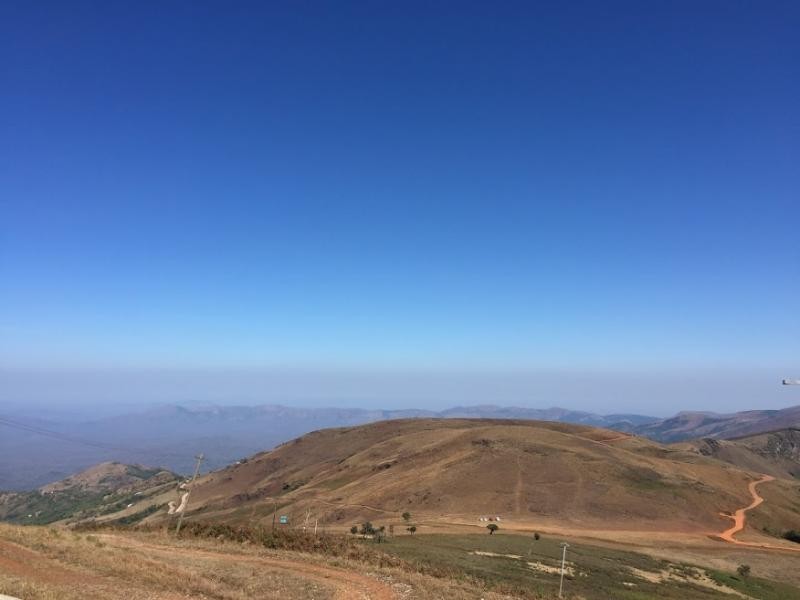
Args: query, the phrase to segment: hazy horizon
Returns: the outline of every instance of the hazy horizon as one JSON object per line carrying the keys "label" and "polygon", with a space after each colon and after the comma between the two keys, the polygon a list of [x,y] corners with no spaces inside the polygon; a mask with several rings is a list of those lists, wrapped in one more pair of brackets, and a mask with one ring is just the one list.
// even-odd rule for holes
{"label": "hazy horizon", "polygon": [[381,409],[419,409],[440,410],[456,406],[486,404],[542,409],[556,407],[602,414],[635,413],[665,418],[685,409],[726,413],[761,408],[779,409],[800,404],[795,388],[780,385],[784,370],[758,369],[734,372],[723,370],[690,370],[656,373],[649,371],[630,372],[549,370],[505,372],[387,370],[366,372],[357,370],[251,369],[199,369],[9,370],[0,371],[4,383],[0,396],[0,404],[11,408],[68,414],[70,408],[102,414],[120,414],[166,404],[190,405],[195,404],[241,405],[276,404],[300,407],[331,407]]}

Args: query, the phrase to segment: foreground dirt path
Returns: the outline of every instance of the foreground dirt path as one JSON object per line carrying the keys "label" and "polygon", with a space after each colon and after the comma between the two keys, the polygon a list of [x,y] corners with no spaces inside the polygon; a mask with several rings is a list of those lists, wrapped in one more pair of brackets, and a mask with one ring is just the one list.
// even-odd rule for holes
{"label": "foreground dirt path", "polygon": [[334,589],[334,599],[339,600],[395,600],[395,594],[389,586],[371,577],[347,570],[296,560],[266,556],[251,556],[218,552],[202,549],[170,546],[144,542],[111,534],[101,535],[105,541],[118,547],[146,550],[149,555],[155,553],[174,557],[178,552],[182,557],[203,558],[225,562],[254,564],[281,571],[305,579],[311,579],[323,585]]}
{"label": "foreground dirt path", "polygon": [[101,579],[65,567],[39,553],[11,542],[0,540],[0,571],[4,573],[47,583],[71,585],[80,583],[85,584],[97,584]]}
{"label": "foreground dirt path", "polygon": [[[126,598],[147,598],[151,600],[191,600],[191,598],[182,594],[166,592],[147,592],[129,586],[126,590],[119,591],[119,581],[96,575],[79,567],[63,564],[58,560],[10,541],[0,539],[0,575],[14,576],[33,584],[43,584],[58,589],[69,589],[86,597],[115,599]],[[0,600],[8,598],[16,599],[12,596],[0,594]]]}

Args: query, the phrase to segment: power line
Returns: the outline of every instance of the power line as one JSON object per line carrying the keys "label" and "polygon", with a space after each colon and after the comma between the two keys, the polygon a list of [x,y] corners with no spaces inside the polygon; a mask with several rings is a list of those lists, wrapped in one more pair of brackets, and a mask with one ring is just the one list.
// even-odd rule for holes
{"label": "power line", "polygon": [[198,454],[200,455],[195,456],[196,464],[193,476],[187,490],[184,504],[183,505],[183,509],[179,516],[176,528],[176,534],[179,534],[182,524],[184,515],[188,507],[188,499],[198,475],[199,474],[200,466],[205,457],[203,453]]}

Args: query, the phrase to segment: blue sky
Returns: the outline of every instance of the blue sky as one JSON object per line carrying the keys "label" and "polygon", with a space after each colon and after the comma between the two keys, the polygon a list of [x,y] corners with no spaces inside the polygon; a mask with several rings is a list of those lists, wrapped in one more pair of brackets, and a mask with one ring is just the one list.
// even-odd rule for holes
{"label": "blue sky", "polygon": [[[5,3],[0,10],[0,361],[15,382],[7,396],[24,395],[20,372],[39,382],[67,369],[82,374],[137,372],[154,383],[141,400],[172,400],[149,374],[153,368],[183,372],[183,399],[202,393],[201,371],[257,369],[315,374],[339,371],[368,377],[369,402],[402,404],[379,373],[405,373],[417,384],[409,399],[457,403],[461,392],[425,392],[425,372],[446,381],[470,372],[500,383],[508,372],[527,373],[531,384],[489,396],[501,402],[559,404],[562,399],[600,410],[620,394],[627,372],[686,381],[688,373],[707,372],[710,381],[751,371],[765,389],[721,383],[717,399],[683,390],[679,407],[721,408],[733,397],[743,406],[798,403],[798,398],[770,396],[776,380],[800,369],[800,76],[800,9],[796,2],[428,3],[220,3]],[[615,383],[601,394],[575,398],[554,388],[541,398],[533,373],[612,373]],[[321,375],[306,396],[326,401]],[[47,392],[73,399],[81,386]],[[664,400],[641,397],[641,413]]]}

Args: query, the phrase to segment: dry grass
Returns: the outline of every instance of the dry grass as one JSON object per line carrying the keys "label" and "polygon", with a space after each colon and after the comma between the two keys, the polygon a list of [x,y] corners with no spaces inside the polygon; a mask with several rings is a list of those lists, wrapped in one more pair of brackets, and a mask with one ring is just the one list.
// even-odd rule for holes
{"label": "dry grass", "polygon": [[[0,561],[0,593],[31,600],[83,600],[92,598],[116,600],[184,600],[199,598],[226,600],[248,600],[255,598],[291,600],[297,599],[392,598],[412,600],[434,600],[443,598],[499,600],[510,597],[485,591],[481,586],[465,581],[454,581],[408,572],[398,567],[381,567],[344,555],[331,557],[284,550],[269,550],[254,544],[226,542],[218,539],[188,538],[177,539],[163,532],[77,533],[65,530],[0,525],[0,560],[12,560],[19,552],[17,544],[31,553],[22,561],[16,561],[8,575]],[[373,582],[372,587],[362,585],[364,581]],[[380,590],[390,594],[381,597]]]}

